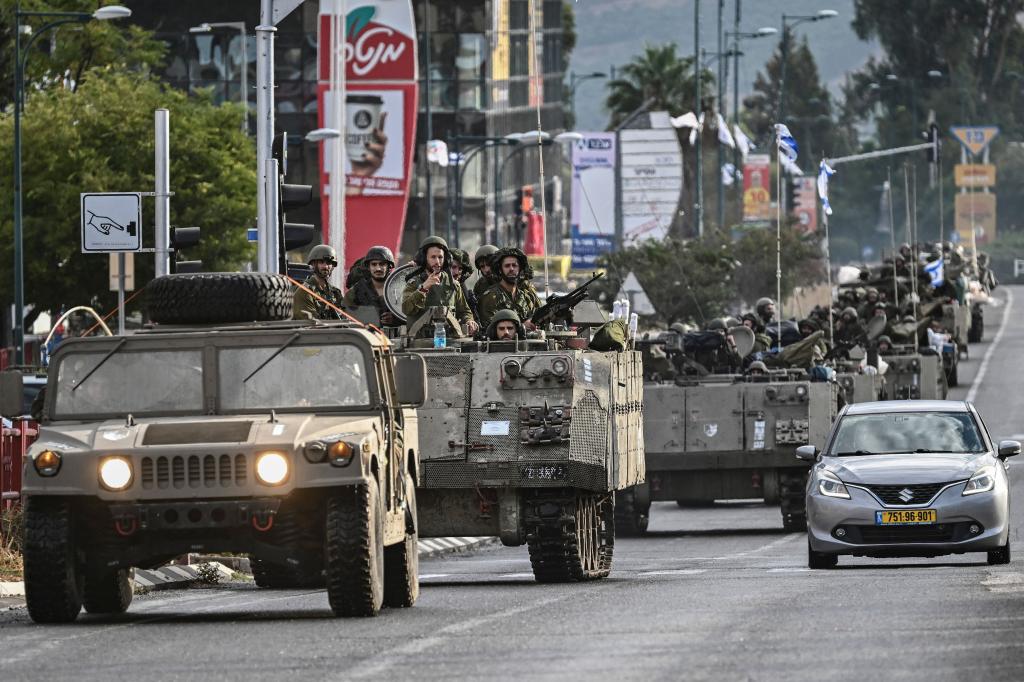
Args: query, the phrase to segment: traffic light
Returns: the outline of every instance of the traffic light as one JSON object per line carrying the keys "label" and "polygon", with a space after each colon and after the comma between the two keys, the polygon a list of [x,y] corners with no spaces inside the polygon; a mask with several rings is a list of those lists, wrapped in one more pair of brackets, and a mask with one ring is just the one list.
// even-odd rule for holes
{"label": "traffic light", "polygon": [[174,227],[170,229],[169,246],[174,255],[170,260],[170,274],[201,272],[202,266],[202,260],[178,260],[182,250],[196,245],[200,240],[201,227]]}
{"label": "traffic light", "polygon": [[928,159],[929,163],[936,163],[938,154],[941,150],[941,139],[939,136],[939,131],[938,126],[935,122],[930,123],[928,131],[926,135],[928,143],[933,144],[932,148],[928,150]]}
{"label": "traffic light", "polygon": [[791,178],[787,182],[783,183],[782,190],[785,194],[785,210],[787,215],[793,215],[796,209],[797,189],[795,180]]}
{"label": "traffic light", "polygon": [[315,225],[303,223],[289,223],[286,218],[286,212],[303,207],[312,202],[312,185],[284,183],[287,172],[287,147],[289,143],[287,133],[281,133],[274,137],[272,145],[272,155],[278,162],[279,173],[278,182],[278,215],[280,254],[280,272],[288,272],[287,252],[310,244],[317,237]]}

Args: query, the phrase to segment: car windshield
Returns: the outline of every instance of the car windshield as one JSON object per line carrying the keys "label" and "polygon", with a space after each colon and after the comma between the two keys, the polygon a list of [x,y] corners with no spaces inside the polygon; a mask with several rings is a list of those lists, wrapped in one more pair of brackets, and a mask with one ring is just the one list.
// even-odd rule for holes
{"label": "car windshield", "polygon": [[104,361],[110,354],[109,350],[70,353],[59,360],[57,388],[54,404],[54,419],[69,419],[80,415],[115,416],[158,412],[200,411],[203,406],[202,353],[200,349],[159,350],[147,348],[145,352],[124,350]]}
{"label": "car windshield", "polygon": [[332,344],[323,346],[302,345],[235,348],[223,348],[218,353],[220,409],[224,411],[282,409],[318,407],[366,407],[369,403],[369,389],[363,353],[356,346],[345,344]]}
{"label": "car windshield", "polygon": [[840,422],[829,454],[835,456],[903,453],[934,453],[939,452],[976,453],[985,451],[984,442],[972,415],[966,412],[894,412],[879,414],[846,415]]}

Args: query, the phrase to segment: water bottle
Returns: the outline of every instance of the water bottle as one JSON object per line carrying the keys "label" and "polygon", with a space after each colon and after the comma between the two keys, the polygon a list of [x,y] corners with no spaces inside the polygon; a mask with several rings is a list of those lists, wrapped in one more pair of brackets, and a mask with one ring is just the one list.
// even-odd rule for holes
{"label": "water bottle", "polygon": [[623,298],[621,302],[621,319],[628,321],[631,314],[630,309],[631,307],[629,298]]}
{"label": "water bottle", "polygon": [[434,349],[441,349],[446,348],[446,326],[444,322],[436,322],[434,332]]}
{"label": "water bottle", "polygon": [[616,320],[622,318],[622,309],[620,300],[616,299],[613,304],[612,320]]}
{"label": "water bottle", "polygon": [[638,327],[638,314],[634,312],[630,314],[629,319],[629,326],[628,324],[630,338],[635,338],[637,333]]}

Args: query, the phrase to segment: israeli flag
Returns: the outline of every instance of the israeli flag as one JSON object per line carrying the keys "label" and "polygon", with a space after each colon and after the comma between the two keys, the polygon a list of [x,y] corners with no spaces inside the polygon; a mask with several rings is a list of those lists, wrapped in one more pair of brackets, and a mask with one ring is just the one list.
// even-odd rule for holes
{"label": "israeli flag", "polygon": [[716,122],[719,142],[734,149],[736,147],[736,143],[732,135],[729,130],[729,128],[721,113],[716,113]]}
{"label": "israeli flag", "polygon": [[798,156],[799,147],[796,141],[790,132],[787,126],[783,124],[775,124],[776,135],[779,152],[791,161],[795,162]]}
{"label": "israeli flag", "polygon": [[822,159],[819,168],[819,172],[817,180],[817,191],[822,203],[823,209],[826,215],[832,215],[832,211],[828,197],[828,186],[829,178],[836,172]]}
{"label": "israeli flag", "polygon": [[926,263],[924,267],[924,272],[930,276],[931,280],[931,287],[937,287],[942,286],[944,282],[944,263],[942,258],[940,258],[935,261]]}

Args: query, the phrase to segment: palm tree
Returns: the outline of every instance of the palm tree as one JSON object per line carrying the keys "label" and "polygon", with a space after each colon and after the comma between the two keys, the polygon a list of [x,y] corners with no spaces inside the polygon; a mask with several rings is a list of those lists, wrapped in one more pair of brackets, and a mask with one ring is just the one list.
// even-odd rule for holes
{"label": "palm tree", "polygon": [[[693,73],[694,57],[678,57],[676,43],[667,43],[659,46],[645,45],[644,53],[637,56],[620,70],[620,76],[607,84],[609,91],[605,104],[611,115],[609,128],[613,128],[650,98],[654,100],[649,109],[653,111],[664,110],[675,116],[693,110],[695,87]],[[705,69],[702,74],[702,92],[712,93],[713,76]],[[710,108],[712,101],[710,97],[703,97],[702,110]]]}

